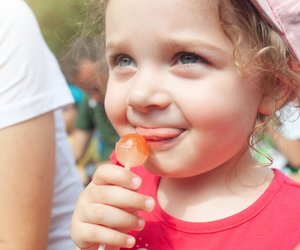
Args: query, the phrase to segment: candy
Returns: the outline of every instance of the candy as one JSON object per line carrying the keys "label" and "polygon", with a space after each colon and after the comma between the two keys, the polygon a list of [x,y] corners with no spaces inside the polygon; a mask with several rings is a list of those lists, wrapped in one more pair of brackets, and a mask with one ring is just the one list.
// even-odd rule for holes
{"label": "candy", "polygon": [[120,139],[116,144],[115,150],[117,159],[124,167],[129,169],[132,167],[140,166],[141,165],[146,161],[149,154],[149,149],[146,141],[144,137],[140,135],[136,134],[128,134],[124,136],[120,138]]}

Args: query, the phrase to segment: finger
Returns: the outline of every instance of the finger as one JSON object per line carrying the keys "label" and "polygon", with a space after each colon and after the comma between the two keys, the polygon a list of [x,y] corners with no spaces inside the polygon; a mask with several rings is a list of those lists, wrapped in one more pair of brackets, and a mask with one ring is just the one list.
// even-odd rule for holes
{"label": "finger", "polygon": [[119,166],[111,164],[104,164],[100,166],[99,166],[95,172],[92,181],[95,185],[104,185],[108,184],[111,185],[115,185],[124,187],[128,189],[134,190],[138,189],[141,183],[141,178],[130,171],[129,170]]}
{"label": "finger", "polygon": [[107,185],[97,186],[92,183],[90,192],[88,192],[87,203],[99,203],[108,205],[128,210],[134,211],[138,210],[147,211],[152,211],[155,203],[153,197],[146,196],[137,192],[120,187],[116,186],[109,186]]}
{"label": "finger", "polygon": [[142,230],[145,224],[144,220],[140,217],[135,214],[130,213],[124,210],[114,207],[108,206],[101,204],[91,204],[86,206],[82,208],[82,213],[80,221],[84,223],[89,223],[101,225],[106,227],[113,228],[124,231],[138,230]]}
{"label": "finger", "polygon": [[99,244],[103,244],[111,246],[129,248],[133,247],[135,243],[135,238],[132,236],[122,232],[109,228],[104,227],[100,225],[96,225],[83,223],[80,226],[80,233],[77,234],[75,230],[72,233],[72,239],[76,244],[80,248],[84,249],[89,248],[93,249],[93,246],[98,246]]}

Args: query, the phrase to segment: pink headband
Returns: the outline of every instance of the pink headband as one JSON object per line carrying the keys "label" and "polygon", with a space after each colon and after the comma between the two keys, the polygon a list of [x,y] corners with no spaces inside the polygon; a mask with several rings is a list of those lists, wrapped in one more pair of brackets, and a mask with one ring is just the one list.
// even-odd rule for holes
{"label": "pink headband", "polygon": [[269,24],[283,37],[290,46],[291,50],[293,51],[299,62],[300,62],[300,0],[250,0],[257,9],[264,17]]}

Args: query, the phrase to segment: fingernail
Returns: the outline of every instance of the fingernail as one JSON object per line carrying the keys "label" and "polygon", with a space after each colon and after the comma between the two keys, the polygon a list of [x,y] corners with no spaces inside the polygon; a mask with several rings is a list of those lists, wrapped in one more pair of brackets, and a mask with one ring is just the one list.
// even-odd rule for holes
{"label": "fingernail", "polygon": [[152,210],[154,206],[154,200],[152,199],[148,199],[145,201],[145,205],[148,210]]}
{"label": "fingernail", "polygon": [[126,241],[127,246],[129,247],[133,247],[135,243],[135,238],[134,238],[130,236],[129,236]]}
{"label": "fingernail", "polygon": [[138,187],[141,185],[141,178],[139,177],[134,177],[133,176],[132,181],[133,186],[137,188]]}
{"label": "fingernail", "polygon": [[145,222],[143,219],[139,219],[138,222],[138,229],[140,230],[144,228]]}

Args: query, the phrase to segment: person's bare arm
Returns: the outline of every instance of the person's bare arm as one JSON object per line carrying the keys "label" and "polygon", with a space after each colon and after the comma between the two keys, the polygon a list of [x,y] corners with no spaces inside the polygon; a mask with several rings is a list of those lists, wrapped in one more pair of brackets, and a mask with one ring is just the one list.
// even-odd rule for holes
{"label": "person's bare arm", "polygon": [[0,249],[5,250],[14,250],[18,249],[27,250],[40,249],[38,250],[46,249],[49,229],[54,175],[55,158],[54,123],[53,111],[41,116],[7,128],[0,129],[0,216]]}
{"label": "person's bare arm", "polygon": [[293,167],[297,167],[300,168],[300,140],[290,140],[286,138],[282,135],[278,129],[271,127],[268,128],[268,129],[270,137],[277,149],[279,151],[286,157],[288,161]]}
{"label": "person's bare arm", "polygon": [[75,129],[72,134],[71,136],[72,146],[73,153],[76,161],[77,162],[81,159],[84,154],[84,153],[88,147],[90,141],[92,136],[92,132],[79,129]]}

